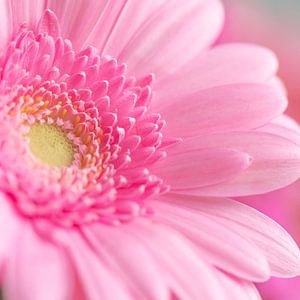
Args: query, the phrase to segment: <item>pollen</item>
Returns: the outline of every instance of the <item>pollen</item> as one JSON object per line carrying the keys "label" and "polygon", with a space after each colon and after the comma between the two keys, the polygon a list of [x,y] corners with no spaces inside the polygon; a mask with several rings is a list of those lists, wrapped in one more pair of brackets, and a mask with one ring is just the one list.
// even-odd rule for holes
{"label": "pollen", "polygon": [[35,123],[31,127],[28,135],[29,139],[29,147],[32,154],[41,162],[49,166],[54,167],[67,167],[71,166],[74,159],[75,149],[73,144],[66,136],[62,129],[61,129],[56,126],[52,125]]}

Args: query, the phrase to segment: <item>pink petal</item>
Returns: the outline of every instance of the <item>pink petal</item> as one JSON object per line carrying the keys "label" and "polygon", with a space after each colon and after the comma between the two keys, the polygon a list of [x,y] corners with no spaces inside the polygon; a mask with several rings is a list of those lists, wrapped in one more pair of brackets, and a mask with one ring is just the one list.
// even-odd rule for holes
{"label": "pink petal", "polygon": [[11,249],[16,237],[17,232],[19,224],[17,218],[17,216],[13,210],[13,209],[9,203],[10,199],[1,193],[0,194],[0,233],[1,237],[0,248],[0,268],[10,254]]}
{"label": "pink petal", "polygon": [[41,16],[45,6],[45,1],[41,0],[21,0],[23,1],[15,0],[5,0],[0,2],[0,11],[1,23],[0,34],[1,38],[0,43],[0,49],[3,49],[7,44],[10,39],[14,37],[19,30],[21,25],[26,24],[26,26],[33,30],[35,29],[37,23]]}
{"label": "pink petal", "polygon": [[9,40],[11,36],[12,32],[11,23],[11,19],[9,2],[7,1],[1,1],[0,4],[0,16],[1,20],[0,35],[1,36],[0,43],[0,49],[4,49],[5,46],[6,48],[7,43]]}
{"label": "pink petal", "polygon": [[[86,229],[85,234],[86,238],[90,241],[100,255],[103,262],[109,266],[109,269],[114,270],[126,283],[133,294],[132,298],[139,299],[144,298],[161,300],[168,299],[169,292],[163,276],[162,277],[161,269],[151,252],[139,242],[139,240],[127,232],[125,228],[120,227],[118,229],[106,226],[100,226],[96,225]],[[144,265],[141,267],[140,262]]]}
{"label": "pink petal", "polygon": [[185,95],[181,97],[172,97],[160,103],[156,102],[166,121],[167,125],[165,129],[168,134],[184,137],[188,137],[196,135],[213,133],[225,131],[234,131],[252,129],[263,125],[284,111],[287,105],[287,101],[285,97],[280,94],[270,86],[259,84],[235,84],[215,87],[210,89],[198,91],[197,93]]}
{"label": "pink petal", "polygon": [[281,136],[289,139],[295,143],[296,143],[300,145],[300,127],[298,123],[295,120],[284,114],[281,115],[265,125],[257,129],[257,131],[266,132],[267,132]]}
{"label": "pink petal", "polygon": [[[49,0],[47,6],[56,14],[61,25],[63,35],[72,40],[75,50],[90,45],[97,47],[101,53],[110,55],[128,63],[130,73],[134,73],[135,76],[143,76],[150,72],[155,72],[161,76],[165,73],[169,74],[187,62],[214,41],[220,31],[223,20],[223,10],[219,0],[193,0],[183,4],[181,0],[168,1],[164,0],[154,1],[144,1],[136,0],[128,1],[122,0],[117,2],[113,1],[96,0],[78,1],[67,0],[62,3],[53,0]],[[193,43],[193,47],[185,47],[188,42]],[[158,52],[165,55],[157,55]]]}
{"label": "pink petal", "polygon": [[233,179],[227,182],[222,183],[197,189],[186,189],[185,193],[197,195],[222,196],[240,196],[258,194],[268,192],[285,186],[297,180],[300,175],[300,147],[289,140],[273,134],[260,132],[234,132],[230,133],[216,134],[194,138],[187,139],[181,144],[169,150],[168,155],[172,153],[181,153],[185,151],[184,149],[197,149],[222,146],[247,153],[254,159],[250,167],[246,169]]}
{"label": "pink petal", "polygon": [[[206,261],[218,268],[242,278],[253,281],[264,281],[270,277],[270,272],[268,264],[265,257],[261,251],[257,248],[255,244],[251,243],[244,237],[212,219],[208,216],[198,211],[197,212],[190,210],[187,206],[182,206],[178,205],[178,196],[169,194],[157,201],[151,203],[151,207],[155,208],[155,214],[154,218],[159,222],[174,228],[192,241],[198,247]],[[180,199],[190,201],[188,196],[182,196]],[[200,206],[201,204],[201,197],[198,200]],[[162,202],[166,198],[168,202]]]}
{"label": "pink petal", "polygon": [[197,149],[190,151],[187,149],[183,152],[168,156],[162,161],[151,168],[155,174],[162,178],[165,182],[165,183],[170,185],[172,189],[180,189],[206,186],[230,180],[238,174],[250,166],[251,162],[251,158],[248,154],[230,149],[214,148],[208,149]]}
{"label": "pink petal", "polygon": [[280,93],[284,95],[288,95],[288,93],[287,88],[286,88],[284,83],[279,77],[275,76],[273,77],[269,80],[268,80],[267,84],[271,86],[276,89],[277,89],[278,93]]}
{"label": "pink petal", "polygon": [[261,300],[261,298],[255,286],[252,282],[241,280],[239,279],[223,273],[224,272],[217,272],[220,281],[223,286],[223,288],[226,292],[228,299],[233,300]]}
{"label": "pink petal", "polygon": [[34,30],[43,13],[47,1],[43,0],[25,0],[21,1],[17,0],[10,0],[9,2],[11,23],[12,29],[11,33],[14,34],[18,31],[21,25],[25,24],[29,29]]}
{"label": "pink petal", "polygon": [[38,32],[45,32],[55,38],[59,36],[60,34],[60,29],[57,18],[53,12],[49,10],[46,10],[43,14],[41,20],[39,21],[38,28]]}
{"label": "pink petal", "polygon": [[127,228],[133,235],[139,238],[140,242],[146,246],[151,254],[155,257],[158,263],[161,267],[161,271],[168,285],[178,299],[186,300],[195,299],[203,299],[218,300],[223,299],[223,292],[220,288],[212,268],[206,264],[191,243],[186,239],[172,230],[159,225],[152,223],[139,222],[135,227],[132,226]]}
{"label": "pink petal", "polygon": [[118,277],[116,273],[104,265],[103,261],[100,256],[95,253],[94,249],[90,248],[83,236],[73,232],[71,236],[70,247],[70,252],[71,258],[77,270],[79,278],[79,281],[82,286],[83,291],[85,295],[85,299],[90,300],[98,299],[105,300],[117,299],[124,300],[131,300],[129,293],[126,290],[123,281]]}
{"label": "pink petal", "polygon": [[293,124],[292,123],[286,126],[272,121],[264,126],[261,127],[257,129],[257,131],[262,132],[274,134],[278,135],[290,140],[294,143],[300,145],[300,140],[299,129]]}
{"label": "pink petal", "polygon": [[[264,83],[272,77],[276,72],[278,63],[274,54],[267,49],[255,45],[245,44],[225,44],[214,47],[193,60],[183,68],[176,73],[166,78],[161,82],[156,81],[156,89],[160,91],[157,95],[156,101],[160,102],[160,100],[175,96],[182,95],[217,86],[232,84],[247,83]],[[181,84],[174,84],[175,82]]]}
{"label": "pink petal", "polygon": [[147,20],[167,3],[167,0],[147,1],[142,1],[136,0],[126,1],[122,0],[117,2],[113,1],[107,1],[105,8],[89,34],[85,38],[83,46],[93,45],[102,51],[113,57],[117,57],[132,37],[144,23]]}
{"label": "pink petal", "polygon": [[70,39],[75,49],[78,50],[82,47],[84,41],[92,30],[100,16],[103,14],[104,7],[107,5],[108,0],[76,0],[78,1],[68,0],[61,1],[55,0],[47,0],[47,7],[54,12],[58,19],[59,23],[61,27],[61,32],[64,37]]}
{"label": "pink petal", "polygon": [[18,233],[18,237],[15,241],[14,247],[11,251],[9,259],[5,267],[5,271],[3,281],[3,286],[4,298],[14,300],[22,299],[27,300],[48,300],[59,299],[64,300],[69,299],[73,289],[73,279],[67,259],[62,250],[41,239],[28,224],[23,223]]}
{"label": "pink petal", "polygon": [[[223,8],[218,0],[190,0],[183,3],[182,0],[169,1],[152,15],[147,18],[143,24],[135,33],[122,50],[121,54],[117,57],[128,64],[128,71],[138,77],[143,76],[148,73],[155,73],[157,78],[174,72],[197,55],[214,41],[219,33],[223,23]],[[127,18],[121,26],[125,26],[134,20]],[[118,40],[114,40],[114,47],[119,48]]]}
{"label": "pink petal", "polygon": [[272,123],[283,126],[290,129],[300,132],[300,125],[293,119],[287,115],[285,114],[283,114],[281,115],[273,120],[272,119]]}
{"label": "pink petal", "polygon": [[298,247],[291,237],[281,226],[271,219],[251,207],[230,199],[212,198],[194,197],[178,196],[168,200],[178,205],[196,212],[205,213],[213,221],[217,222],[235,233],[239,234],[258,247],[265,256],[270,266],[272,276],[287,277],[292,277],[300,274],[300,252]]}

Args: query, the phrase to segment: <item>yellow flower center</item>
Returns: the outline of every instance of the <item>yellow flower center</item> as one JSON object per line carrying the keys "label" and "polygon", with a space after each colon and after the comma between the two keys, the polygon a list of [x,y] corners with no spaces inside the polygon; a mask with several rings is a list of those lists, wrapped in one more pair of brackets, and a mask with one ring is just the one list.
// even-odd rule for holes
{"label": "yellow flower center", "polygon": [[74,159],[74,154],[75,152],[73,143],[68,139],[63,131],[59,128],[54,125],[42,124],[35,123],[31,127],[28,135],[29,139],[29,148],[32,153],[39,161],[52,167],[67,167],[71,166]]}

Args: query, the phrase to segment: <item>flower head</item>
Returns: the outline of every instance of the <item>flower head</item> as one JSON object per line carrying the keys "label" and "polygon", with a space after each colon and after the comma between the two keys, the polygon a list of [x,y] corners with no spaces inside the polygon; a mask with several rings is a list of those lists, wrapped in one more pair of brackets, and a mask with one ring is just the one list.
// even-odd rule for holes
{"label": "flower head", "polygon": [[[12,164],[7,160],[3,161],[3,188],[9,192],[11,188],[6,173],[11,173],[19,181],[20,187],[16,192],[21,194],[15,196],[17,207],[28,216],[46,217],[69,226],[76,224],[97,221],[114,224],[128,220],[134,216],[147,214],[148,210],[143,204],[143,200],[152,195],[160,194],[168,190],[168,186],[159,178],[149,171],[148,166],[165,156],[165,144],[171,145],[176,139],[165,141],[161,132],[165,122],[158,113],[148,111],[148,106],[151,100],[153,75],[149,74],[138,80],[134,76],[126,76],[126,64],[118,64],[116,59],[107,56],[101,57],[95,47],[89,47],[79,52],[74,51],[71,42],[60,37],[53,37],[46,32],[36,33],[23,28],[14,40],[9,44],[3,57],[2,88],[5,99],[2,104],[2,113],[4,122],[15,123],[2,134],[14,136],[15,143],[22,143],[18,146],[2,145],[3,156],[7,156],[6,151],[18,159]],[[49,19],[56,23],[55,14],[46,10],[39,28]]]}
{"label": "flower head", "polygon": [[[210,47],[222,26],[222,7],[218,1],[142,1],[118,1],[65,2],[37,1],[37,10],[30,16],[30,4],[25,1],[24,8],[14,1],[10,2],[10,14],[2,13],[7,21],[1,52],[0,155],[0,178],[2,230],[8,233],[0,250],[1,278],[5,296],[10,300],[20,296],[24,299],[111,299],[242,299],[258,296],[251,282],[266,280],[270,275],[293,276],[299,272],[299,250],[287,233],[275,223],[255,211],[232,200],[215,197],[250,195],[265,192],[287,185],[299,177],[300,149],[292,140],[258,130],[280,115],[286,107],[286,98],[275,77],[276,59],[269,51],[256,46],[237,44]],[[45,296],[43,287],[52,285],[51,295]],[[34,263],[30,278],[28,267]],[[25,247],[21,250],[15,247],[20,243]]]}

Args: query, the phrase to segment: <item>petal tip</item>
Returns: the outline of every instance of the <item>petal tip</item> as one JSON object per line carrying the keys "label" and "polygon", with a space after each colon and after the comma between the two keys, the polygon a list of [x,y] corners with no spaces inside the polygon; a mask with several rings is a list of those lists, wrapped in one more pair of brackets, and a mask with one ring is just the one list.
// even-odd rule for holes
{"label": "petal tip", "polygon": [[58,20],[55,14],[52,10],[48,9],[46,9],[43,14],[39,22],[37,27],[37,31],[40,33],[47,33],[54,37],[56,37],[60,35],[60,28]]}

